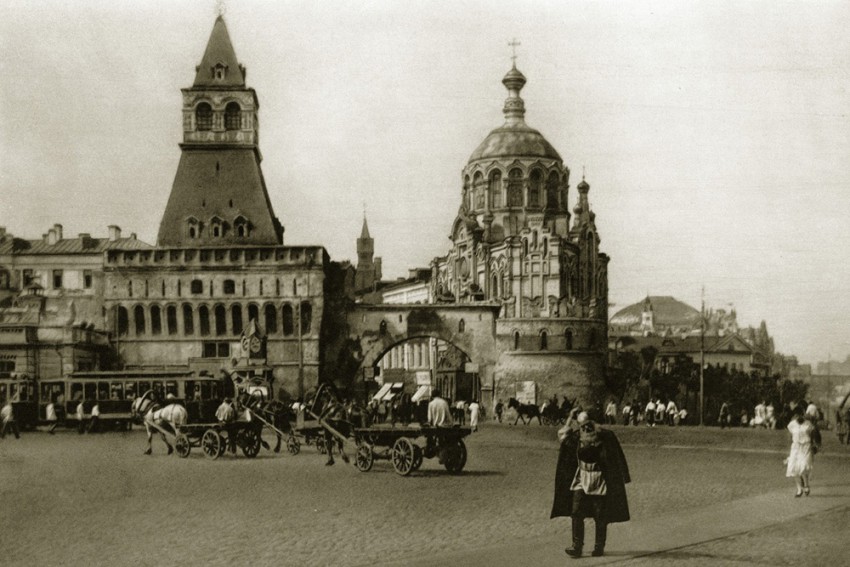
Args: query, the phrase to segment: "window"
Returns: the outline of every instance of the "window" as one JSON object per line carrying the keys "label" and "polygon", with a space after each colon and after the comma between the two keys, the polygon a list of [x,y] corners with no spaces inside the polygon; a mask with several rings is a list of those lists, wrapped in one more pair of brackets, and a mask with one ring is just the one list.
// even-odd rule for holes
{"label": "window", "polygon": [[287,336],[292,335],[294,331],[294,318],[293,309],[291,305],[287,303],[283,305],[282,312],[282,330],[284,335]]}
{"label": "window", "polygon": [[54,289],[58,289],[62,288],[63,284],[63,270],[53,270],[52,275],[52,285]]}
{"label": "window", "polygon": [[207,103],[203,102],[196,107],[196,126],[198,131],[207,131],[212,129],[213,117],[212,107]]}
{"label": "window", "polygon": [[483,176],[481,172],[476,172],[473,179],[473,188],[475,196],[475,209],[483,209],[485,206],[485,196],[486,198],[485,187],[483,181]]}
{"label": "window", "polygon": [[83,286],[85,289],[89,289],[92,287],[93,279],[92,270],[83,270]]}
{"label": "window", "polygon": [[202,347],[202,358],[230,358],[230,345],[228,342],[204,341]]}
{"label": "window", "polygon": [[22,272],[22,285],[25,287],[29,285],[33,282],[33,269],[23,269]]}
{"label": "window", "polygon": [[191,280],[191,293],[195,294],[199,294],[203,293],[203,285],[202,281],[198,279]]}
{"label": "window", "polygon": [[595,348],[596,344],[596,330],[594,329],[590,329],[588,333],[588,348],[590,349]]}
{"label": "window", "polygon": [[166,313],[167,331],[169,335],[176,335],[178,331],[177,326],[177,308],[173,305],[169,305],[166,309]]}
{"label": "window", "polygon": [[218,62],[213,69],[213,75],[216,80],[224,80],[226,73],[226,66]]}
{"label": "window", "polygon": [[246,228],[244,224],[241,224],[236,226],[236,230],[237,236],[242,237],[246,236]]}
{"label": "window", "polygon": [[223,294],[230,295],[235,294],[235,280],[224,280],[223,285]]}
{"label": "window", "polygon": [[15,372],[15,361],[4,360],[0,360],[0,378],[9,378],[11,373]]}
{"label": "window", "polygon": [[522,170],[515,168],[509,171],[508,190],[507,188],[508,196],[508,207],[520,207],[523,205],[522,182]]}
{"label": "window", "polygon": [[203,336],[208,336],[210,333],[210,327],[209,310],[207,306],[203,305],[198,308],[199,321],[200,333]]}
{"label": "window", "polygon": [[553,210],[558,209],[558,197],[559,181],[557,173],[552,172],[548,178],[546,188],[546,207]]}
{"label": "window", "polygon": [[520,335],[519,331],[515,331],[513,334],[513,350],[519,350],[520,346]]}
{"label": "window", "polygon": [[489,191],[491,198],[492,206],[495,208],[499,208],[504,206],[501,177],[501,171],[495,170],[489,175]]}
{"label": "window", "polygon": [[135,327],[135,331],[136,335],[144,335],[146,326],[145,323],[145,313],[144,309],[141,305],[137,305],[134,309]]}
{"label": "window", "polygon": [[237,304],[231,307],[231,316],[232,322],[233,334],[241,334],[243,330],[242,309],[241,305]]}
{"label": "window", "polygon": [[215,322],[215,332],[217,336],[227,335],[226,316],[226,310],[224,306],[219,304],[215,306],[214,310]]}
{"label": "window", "polygon": [[305,301],[301,303],[300,321],[301,323],[301,334],[304,335],[309,334],[311,330],[312,314],[312,307],[310,303]]}
{"label": "window", "polygon": [[460,320],[458,324],[458,332],[461,333],[465,332],[465,323],[464,319],[460,319]]}
{"label": "window", "polygon": [[128,312],[126,308],[122,306],[116,306],[116,328],[118,336],[127,336],[129,329],[129,323]]}
{"label": "window", "polygon": [[277,314],[276,310],[274,306],[270,304],[266,304],[264,308],[265,324],[265,329],[266,333],[271,334],[277,332]]}
{"label": "window", "polygon": [[259,310],[257,304],[249,304],[248,311],[248,315],[249,321],[253,320],[259,324]]}
{"label": "window", "polygon": [[194,323],[193,310],[191,304],[183,304],[182,309],[183,313],[184,327],[184,335],[190,336],[194,334]]}
{"label": "window", "polygon": [[161,310],[158,305],[154,305],[150,307],[151,323],[151,331],[153,335],[160,335],[162,331],[161,316]]}
{"label": "window", "polygon": [[528,201],[527,206],[532,207],[540,207],[540,198],[542,186],[542,174],[539,169],[535,169],[531,172],[528,193]]}
{"label": "window", "polygon": [[572,350],[573,348],[573,331],[570,329],[566,329],[565,332],[565,346],[566,350]]}
{"label": "window", "polygon": [[225,130],[239,130],[241,127],[241,109],[238,103],[234,102],[227,103],[225,110]]}
{"label": "window", "polygon": [[541,351],[549,349],[548,348],[548,335],[547,331],[543,330],[540,334],[539,347]]}

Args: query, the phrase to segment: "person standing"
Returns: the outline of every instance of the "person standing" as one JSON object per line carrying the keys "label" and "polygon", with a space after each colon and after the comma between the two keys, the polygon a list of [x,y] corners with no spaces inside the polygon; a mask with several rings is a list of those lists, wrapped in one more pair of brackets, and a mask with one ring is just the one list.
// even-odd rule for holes
{"label": "person standing", "polygon": [[478,431],[478,426],[480,407],[479,403],[474,400],[469,404],[470,418],[470,425],[473,431]]}
{"label": "person standing", "polygon": [[668,425],[673,426],[677,425],[678,421],[678,409],[673,398],[668,401],[666,412],[667,410],[667,419]]}
{"label": "person standing", "polygon": [[88,427],[88,433],[95,433],[99,432],[99,422],[100,412],[99,403],[96,399],[92,407],[91,414]]}
{"label": "person standing", "polygon": [[656,408],[655,423],[663,425],[666,423],[666,406],[660,397],[656,402]]}
{"label": "person standing", "polygon": [[[584,519],[591,516],[595,523],[595,541],[592,556],[603,556],[607,538],[607,525],[612,523],[629,521],[630,517],[625,485],[631,481],[627,463],[616,435],[611,431],[601,428],[583,411],[576,416],[574,409],[566,426],[557,432],[561,441],[555,478],[555,490],[551,518],[569,516],[572,520],[572,547],[564,550],[570,557],[577,558],[582,555],[584,540]],[[573,423],[578,424],[578,429],[573,427]]]}
{"label": "person standing", "polygon": [[218,422],[223,425],[228,434],[227,443],[232,454],[236,454],[236,430],[234,426],[236,418],[236,411],[229,397],[226,396],[216,411],[215,416]]}
{"label": "person standing", "polygon": [[5,438],[6,433],[10,431],[14,433],[16,439],[20,439],[20,432],[14,414],[14,408],[10,399],[7,399],[0,410],[0,421],[2,421],[2,425],[0,425],[0,439]]}
{"label": "person standing", "polygon": [[622,415],[623,425],[625,426],[629,425],[631,412],[631,404],[627,401],[622,410]]}
{"label": "person standing", "polygon": [[719,423],[722,430],[724,428],[728,425],[730,425],[731,413],[727,402],[724,401],[721,406],[719,412]]}
{"label": "person standing", "polygon": [[813,438],[815,428],[809,420],[799,411],[795,410],[793,417],[787,426],[792,438],[792,442],[788,458],[786,460],[786,477],[794,478],[796,486],[795,497],[799,497],[803,494],[810,495],[809,478],[813,465],[813,456],[816,450],[816,444]]}
{"label": "person standing", "polygon": [[53,435],[56,428],[58,424],[58,418],[55,406],[55,402],[51,400],[47,405],[45,409],[45,413],[46,421],[49,423],[47,431],[49,434]]}
{"label": "person standing", "polygon": [[606,407],[605,414],[605,420],[606,424],[611,425],[616,424],[617,410],[616,402],[612,399],[610,399]]}
{"label": "person standing", "polygon": [[78,423],[77,429],[79,434],[83,434],[85,431],[85,416],[84,399],[80,399],[80,400],[76,408],[76,415]]}
{"label": "person standing", "polygon": [[656,412],[656,406],[651,397],[645,407],[645,412],[644,414],[647,427],[654,427],[655,416]]}
{"label": "person standing", "polygon": [[495,407],[495,416],[499,423],[503,422],[502,421],[502,417],[504,409],[504,405],[502,399],[499,399]]}

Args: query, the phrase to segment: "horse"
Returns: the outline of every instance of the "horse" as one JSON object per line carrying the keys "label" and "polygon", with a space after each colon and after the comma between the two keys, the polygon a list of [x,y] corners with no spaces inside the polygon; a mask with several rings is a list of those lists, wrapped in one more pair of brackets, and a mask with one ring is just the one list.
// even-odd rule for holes
{"label": "horse", "polygon": [[[521,418],[525,426],[529,424],[536,416],[540,425],[542,425],[540,411],[537,405],[520,403],[516,398],[509,398],[508,408],[512,408],[516,411],[517,417],[514,423],[515,426]],[[528,421],[525,420],[527,416]]]}
{"label": "horse", "polygon": [[146,427],[148,448],[143,454],[150,455],[152,451],[152,442],[153,430],[157,430],[168,449],[168,455],[172,453],[173,449],[162,429],[169,428],[173,431],[175,436],[179,435],[179,428],[188,422],[188,411],[180,404],[172,403],[162,407],[160,403],[156,398],[154,392],[150,390],[133,401],[131,408],[131,414],[136,421],[140,421]]}

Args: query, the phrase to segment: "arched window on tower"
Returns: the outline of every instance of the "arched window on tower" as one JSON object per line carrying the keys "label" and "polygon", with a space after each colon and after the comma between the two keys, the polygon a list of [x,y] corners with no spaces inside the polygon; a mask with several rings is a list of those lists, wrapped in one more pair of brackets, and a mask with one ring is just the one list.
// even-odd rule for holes
{"label": "arched window on tower", "polygon": [[287,303],[282,306],[282,331],[285,336],[291,336],[294,332],[294,315],[292,305]]}
{"label": "arched window on tower", "polygon": [[138,336],[144,335],[146,330],[145,319],[145,312],[144,308],[140,305],[136,305],[134,309],[135,329],[135,334]]}
{"label": "arched window on tower", "polygon": [[207,102],[202,102],[196,106],[196,126],[198,131],[208,131],[212,129],[213,119],[213,112],[211,107]]}
{"label": "arched window on tower", "polygon": [[251,303],[248,307],[248,317],[249,321],[253,320],[259,324],[260,321],[259,316],[259,307],[255,304]]}
{"label": "arched window on tower", "polygon": [[194,320],[193,309],[190,304],[186,303],[182,307],[184,327],[184,335],[189,336],[194,335]]}
{"label": "arched window on tower", "polygon": [[557,210],[559,208],[558,197],[559,181],[558,174],[554,172],[551,172],[548,178],[546,186],[546,207],[553,210]]}
{"label": "arched window on tower", "polygon": [[238,103],[234,102],[231,102],[226,105],[225,112],[225,130],[237,130],[241,129],[241,109]]}
{"label": "arched window on tower", "polygon": [[265,330],[267,334],[277,333],[277,312],[275,308],[272,304],[266,304],[264,307]]}
{"label": "arched window on tower", "polygon": [[570,329],[566,329],[565,332],[565,349],[568,350],[572,350],[573,348],[573,331]]}
{"label": "arched window on tower", "polygon": [[238,237],[247,237],[249,234],[249,228],[247,219],[243,216],[239,215],[234,220],[233,224],[235,232]]}
{"label": "arched window on tower", "polygon": [[485,186],[483,182],[483,174],[480,172],[476,172],[473,179],[473,187],[475,198],[475,209],[485,209],[486,193]]}
{"label": "arched window on tower", "polygon": [[178,331],[177,320],[177,308],[173,305],[168,305],[166,308],[166,319],[167,333],[170,335],[176,335]]}
{"label": "arched window on tower", "polygon": [[201,336],[206,336],[210,335],[210,327],[209,310],[206,305],[201,305],[198,309],[199,324],[200,330],[199,328]]}
{"label": "arched window on tower", "polygon": [[215,334],[218,336],[222,336],[227,334],[226,317],[226,310],[224,306],[219,304],[214,307],[215,327]]}
{"label": "arched window on tower", "polygon": [[160,335],[162,331],[161,308],[157,305],[152,305],[150,309],[151,323],[151,335]]}
{"label": "arched window on tower", "polygon": [[507,192],[508,207],[520,207],[523,205],[522,184],[522,172],[519,168],[515,168],[509,171],[509,176]]}
{"label": "arched window on tower", "polygon": [[472,199],[470,189],[470,180],[469,176],[465,176],[464,179],[462,200],[463,204],[467,206],[468,210],[472,208]]}
{"label": "arched window on tower", "polygon": [[541,330],[539,338],[539,348],[541,351],[548,350],[548,332],[545,330]]}
{"label": "arched window on tower", "polygon": [[308,301],[303,301],[300,306],[301,335],[306,335],[311,332],[312,316],[312,306]]}
{"label": "arched window on tower", "polygon": [[242,333],[243,329],[242,310],[242,306],[239,304],[235,304],[231,306],[231,315],[233,334],[238,335]]}
{"label": "arched window on tower", "polygon": [[117,332],[118,336],[127,336],[129,328],[129,323],[128,312],[126,308],[120,305],[116,307],[116,316]]}
{"label": "arched window on tower", "polygon": [[500,297],[499,289],[499,285],[500,279],[498,274],[494,273],[491,278],[491,287],[490,292],[491,298],[496,299]]}
{"label": "arched window on tower", "polygon": [[489,192],[493,208],[500,208],[504,206],[504,197],[503,195],[501,178],[502,176],[501,171],[497,169],[491,172],[489,178]]}
{"label": "arched window on tower", "polygon": [[543,181],[543,177],[541,171],[538,169],[534,169],[531,173],[529,182],[528,195],[528,200],[527,207],[540,207],[540,198]]}
{"label": "arched window on tower", "polygon": [[514,331],[513,336],[513,350],[519,350],[520,348],[520,332],[518,331]]}

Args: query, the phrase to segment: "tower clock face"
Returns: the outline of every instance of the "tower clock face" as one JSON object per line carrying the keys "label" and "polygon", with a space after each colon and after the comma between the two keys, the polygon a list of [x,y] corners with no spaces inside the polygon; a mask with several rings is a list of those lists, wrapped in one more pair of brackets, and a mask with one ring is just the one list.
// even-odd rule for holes
{"label": "tower clock face", "polygon": [[250,338],[250,350],[252,353],[256,353],[260,352],[261,346],[261,342],[259,338],[255,336],[254,336]]}

